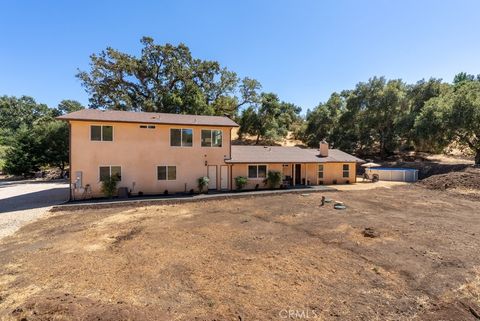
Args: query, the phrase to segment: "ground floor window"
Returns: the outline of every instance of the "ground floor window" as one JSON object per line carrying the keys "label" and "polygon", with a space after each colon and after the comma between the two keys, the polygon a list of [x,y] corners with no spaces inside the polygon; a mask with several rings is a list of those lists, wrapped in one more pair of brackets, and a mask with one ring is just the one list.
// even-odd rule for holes
{"label": "ground floor window", "polygon": [[323,179],[324,177],[324,166],[325,165],[321,164],[319,165],[318,166],[318,179]]}
{"label": "ground floor window", "polygon": [[104,181],[112,176],[115,176],[119,179],[117,180],[121,180],[121,167],[119,166],[100,166],[99,169],[99,175],[100,181]]}
{"label": "ground floor window", "polygon": [[256,179],[257,178],[266,178],[267,168],[267,166],[265,165],[249,165],[248,168],[248,178]]}
{"label": "ground floor window", "polygon": [[349,178],[350,174],[349,176],[349,165],[347,164],[343,164],[343,178]]}
{"label": "ground floor window", "polygon": [[176,180],[176,166],[157,166],[157,179],[160,180]]}

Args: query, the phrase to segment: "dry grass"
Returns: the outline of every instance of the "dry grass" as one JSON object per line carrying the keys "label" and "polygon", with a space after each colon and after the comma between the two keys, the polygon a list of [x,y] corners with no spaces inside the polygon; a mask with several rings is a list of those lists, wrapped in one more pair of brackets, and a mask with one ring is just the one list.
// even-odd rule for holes
{"label": "dry grass", "polygon": [[[139,320],[279,320],[279,313],[286,309],[306,311],[322,320],[437,320],[439,316],[446,319],[475,320],[469,309],[479,309],[480,222],[478,203],[413,186],[364,191],[330,192],[325,196],[345,202],[348,210],[336,211],[330,205],[319,207],[321,194],[299,195],[286,195],[175,205],[56,213],[23,228],[0,244],[0,319],[54,320]],[[377,238],[366,238],[361,234],[365,227],[371,227],[381,235]]]}

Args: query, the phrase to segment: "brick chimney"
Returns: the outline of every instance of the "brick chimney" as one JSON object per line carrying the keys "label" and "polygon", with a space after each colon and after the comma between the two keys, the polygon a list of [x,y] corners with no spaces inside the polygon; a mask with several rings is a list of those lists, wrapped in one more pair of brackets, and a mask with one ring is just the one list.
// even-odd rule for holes
{"label": "brick chimney", "polygon": [[329,144],[324,140],[319,143],[319,156],[322,157],[326,157],[328,156]]}

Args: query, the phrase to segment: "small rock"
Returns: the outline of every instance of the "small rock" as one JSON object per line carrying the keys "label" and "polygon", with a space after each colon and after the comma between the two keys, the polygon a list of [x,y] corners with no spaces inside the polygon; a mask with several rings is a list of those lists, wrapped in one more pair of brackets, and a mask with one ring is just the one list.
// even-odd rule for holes
{"label": "small rock", "polygon": [[380,236],[379,232],[375,230],[375,229],[371,227],[366,227],[362,233],[364,237],[375,238],[379,237]]}

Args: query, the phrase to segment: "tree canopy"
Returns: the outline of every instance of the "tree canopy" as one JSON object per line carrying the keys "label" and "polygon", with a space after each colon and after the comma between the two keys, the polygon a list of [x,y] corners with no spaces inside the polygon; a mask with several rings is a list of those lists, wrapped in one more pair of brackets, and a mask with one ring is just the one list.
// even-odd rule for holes
{"label": "tree canopy", "polygon": [[305,130],[300,136],[309,145],[315,148],[320,140],[326,139],[336,147],[363,155],[379,154],[382,158],[401,150],[410,150],[439,152],[452,143],[457,143],[474,153],[476,163],[480,163],[480,77],[465,73],[458,73],[451,84],[446,83],[439,79],[432,78],[409,85],[400,80],[387,80],[382,77],[375,77],[366,82],[359,82],[353,90],[346,90],[339,93],[333,93],[328,101],[307,112]]}
{"label": "tree canopy", "polygon": [[80,71],[77,75],[90,96],[90,107],[121,110],[176,113],[214,115],[235,115],[240,107],[258,101],[258,92],[261,87],[259,82],[248,77],[240,79],[235,72],[230,71],[215,61],[205,60],[194,58],[186,45],[182,44],[175,46],[171,44],[157,45],[151,37],[144,37],[140,40],[143,46],[139,57],[125,53],[109,47],[100,53],[91,55],[90,72]]}
{"label": "tree canopy", "polygon": [[470,150],[475,154],[475,163],[480,165],[480,79],[467,74],[468,77],[455,78],[454,86],[450,87],[448,91],[437,97],[431,99],[427,102],[425,107],[418,116],[416,120],[415,126],[418,136],[434,144],[439,149],[446,147],[449,143],[453,141]]}
{"label": "tree canopy", "polygon": [[254,136],[257,144],[261,141],[265,143],[272,143],[282,138],[286,137],[293,124],[300,121],[299,113],[300,115],[301,108],[293,104],[280,101],[278,96],[273,93],[262,93],[259,104],[249,107],[243,110],[239,118],[239,136],[242,137],[246,134]]}
{"label": "tree canopy", "polygon": [[44,166],[56,166],[63,172],[68,161],[68,127],[65,122],[54,120],[56,116],[84,108],[79,102],[71,100],[64,100],[55,108],[50,108],[44,104],[39,104],[31,97],[24,96],[19,98],[3,96],[0,100],[0,121],[2,125],[0,135],[0,144],[8,146],[5,152],[5,162],[3,170],[10,174],[19,175],[28,175]]}

